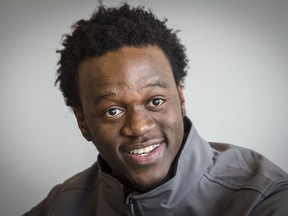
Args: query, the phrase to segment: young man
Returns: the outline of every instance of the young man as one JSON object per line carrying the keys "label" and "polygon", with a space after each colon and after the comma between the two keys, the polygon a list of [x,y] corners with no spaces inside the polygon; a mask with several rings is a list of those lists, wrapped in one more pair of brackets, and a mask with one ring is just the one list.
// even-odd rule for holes
{"label": "young man", "polygon": [[199,136],[191,122],[185,115],[185,101],[183,93],[183,84],[186,73],[187,60],[184,49],[173,30],[166,27],[165,22],[158,21],[152,13],[141,8],[131,8],[126,4],[118,8],[106,8],[102,6],[95,12],[89,20],[80,20],[73,28],[72,35],[66,35],[60,55],[57,81],[68,105],[73,109],[83,136],[89,141],[93,142],[99,152],[98,161],[90,168],[78,174],[52,189],[47,198],[25,215],[51,215],[55,216],[88,215],[197,215],[202,216],[285,215],[288,211],[288,175],[262,156],[249,150],[234,146],[216,143],[208,143]]}

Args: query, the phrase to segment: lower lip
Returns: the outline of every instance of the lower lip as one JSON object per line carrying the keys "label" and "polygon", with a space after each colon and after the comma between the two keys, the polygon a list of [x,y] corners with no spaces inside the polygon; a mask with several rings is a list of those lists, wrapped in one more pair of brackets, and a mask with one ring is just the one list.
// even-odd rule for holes
{"label": "lower lip", "polygon": [[125,158],[128,160],[129,164],[133,164],[137,166],[149,165],[154,163],[160,158],[163,151],[164,146],[164,142],[162,142],[158,147],[154,149],[146,155],[144,156],[137,155],[135,154],[125,153]]}

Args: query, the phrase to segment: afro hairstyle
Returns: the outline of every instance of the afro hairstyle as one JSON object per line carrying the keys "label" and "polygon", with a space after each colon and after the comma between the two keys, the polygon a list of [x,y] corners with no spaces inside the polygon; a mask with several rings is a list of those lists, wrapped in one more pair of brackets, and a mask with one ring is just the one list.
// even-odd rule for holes
{"label": "afro hairstyle", "polygon": [[177,31],[170,29],[166,26],[167,19],[162,21],[156,18],[150,10],[146,10],[142,7],[132,7],[125,3],[118,7],[108,8],[102,5],[92,14],[90,18],[86,20],[82,19],[72,25],[72,33],[63,36],[62,49],[56,51],[61,55],[58,62],[57,77],[55,83],[62,92],[67,106],[73,109],[78,109],[82,110],[81,100],[80,100],[78,84],[78,68],[80,63],[90,58],[101,56],[110,51],[116,50],[124,46],[142,47],[152,45],[157,46],[162,49],[170,63],[176,84],[179,85],[180,81],[184,82],[184,79],[187,73],[187,66],[188,62],[184,47],[180,42],[177,36]]}

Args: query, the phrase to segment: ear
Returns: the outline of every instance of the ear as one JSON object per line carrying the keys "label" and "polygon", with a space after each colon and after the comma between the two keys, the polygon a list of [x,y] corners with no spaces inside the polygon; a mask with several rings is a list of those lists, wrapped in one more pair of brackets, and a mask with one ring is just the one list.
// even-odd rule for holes
{"label": "ear", "polygon": [[78,126],[83,136],[87,141],[91,141],[91,138],[90,133],[87,126],[85,115],[83,112],[84,111],[74,109],[73,111],[74,111],[75,116],[77,120]]}
{"label": "ear", "polygon": [[180,104],[183,118],[186,114],[185,100],[184,93],[184,85],[182,81],[180,81],[177,87],[179,98],[180,100]]}

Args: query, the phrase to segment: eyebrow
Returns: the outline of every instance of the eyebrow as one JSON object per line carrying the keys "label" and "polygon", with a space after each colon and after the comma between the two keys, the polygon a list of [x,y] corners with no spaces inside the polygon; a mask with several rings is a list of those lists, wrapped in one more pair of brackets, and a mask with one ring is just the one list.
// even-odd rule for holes
{"label": "eyebrow", "polygon": [[118,94],[114,92],[109,92],[105,93],[97,97],[95,101],[97,102],[95,103],[99,103],[106,98],[111,97],[119,95]]}
{"label": "eyebrow", "polygon": [[[170,88],[169,87],[169,85],[166,85],[168,84],[159,80],[156,80],[156,81],[145,84],[141,89],[145,89],[149,88],[158,87],[166,89]],[[112,91],[111,92],[107,92],[97,97],[95,101],[97,102],[95,103],[99,103],[106,98],[111,97],[117,96],[120,94]]]}
{"label": "eyebrow", "polygon": [[142,89],[149,88],[158,87],[166,89],[170,88],[169,87],[169,85],[166,85],[168,84],[159,80],[156,80],[156,81],[149,83],[148,83],[141,88]]}

